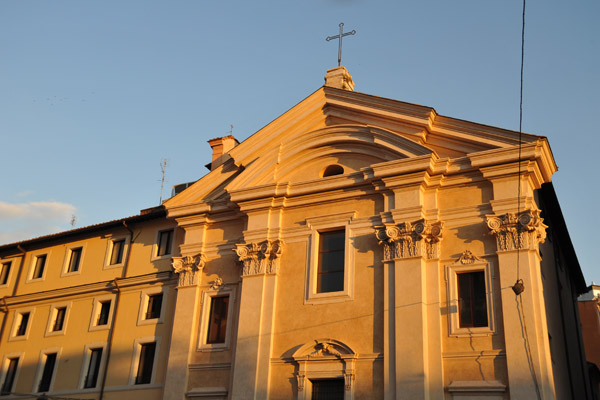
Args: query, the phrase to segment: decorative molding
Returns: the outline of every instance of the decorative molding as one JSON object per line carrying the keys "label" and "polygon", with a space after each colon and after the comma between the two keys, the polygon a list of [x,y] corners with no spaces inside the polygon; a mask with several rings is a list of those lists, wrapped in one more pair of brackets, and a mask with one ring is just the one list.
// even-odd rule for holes
{"label": "decorative molding", "polygon": [[352,389],[354,383],[355,377],[355,375],[354,370],[346,370],[345,374],[344,372],[345,385],[345,389],[348,391]]}
{"label": "decorative molding", "polygon": [[322,342],[316,341],[315,350],[308,355],[308,357],[323,357],[327,354],[340,358],[341,358],[341,353],[335,349],[333,345],[327,342]]}
{"label": "decorative molding", "polygon": [[224,284],[222,278],[218,277],[211,283],[210,289],[213,290],[219,290]]}
{"label": "decorative molding", "polygon": [[298,391],[300,392],[304,390],[304,384],[306,375],[303,373],[298,373],[297,375]]}
{"label": "decorative molding", "polygon": [[178,287],[193,286],[199,284],[199,277],[203,268],[204,268],[206,261],[206,257],[201,253],[196,254],[198,255],[193,256],[173,257],[171,265],[174,271],[179,276]]}
{"label": "decorative molding", "polygon": [[469,250],[465,250],[456,262],[465,265],[469,265],[474,263],[477,261],[481,262],[485,262],[485,261],[475,255],[470,251]]}
{"label": "decorative molding", "polygon": [[237,244],[234,250],[243,266],[242,273],[242,277],[247,276],[263,274],[277,274],[279,265],[279,259],[283,250],[283,241],[279,240],[272,241],[266,240],[259,243],[253,242],[249,243]]}
{"label": "decorative molding", "polygon": [[518,214],[512,213],[508,213],[500,215],[486,215],[488,228],[492,231],[490,233],[496,236],[497,245],[498,251],[506,251],[528,249],[537,250],[539,243],[544,243],[546,236],[546,231],[547,225],[543,224],[543,220],[540,216],[540,210],[525,210]]}
{"label": "decorative molding", "polygon": [[384,245],[384,261],[391,261],[398,258],[422,257],[429,259],[435,259],[439,258],[439,248],[442,237],[443,221],[431,222],[427,222],[423,219],[413,222],[405,222],[400,224],[375,227],[375,233],[379,243]]}

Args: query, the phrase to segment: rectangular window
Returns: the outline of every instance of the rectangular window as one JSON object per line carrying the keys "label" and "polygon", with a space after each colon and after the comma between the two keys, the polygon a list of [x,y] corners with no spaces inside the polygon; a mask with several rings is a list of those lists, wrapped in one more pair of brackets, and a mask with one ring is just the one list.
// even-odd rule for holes
{"label": "rectangular window", "polygon": [[74,248],[70,249],[70,255],[69,262],[67,270],[67,273],[75,272],[79,271],[80,267],[81,257],[83,249],[82,247],[76,247],[78,248]]}
{"label": "rectangular window", "polygon": [[46,262],[47,256],[46,254],[42,255],[36,256],[35,260],[35,264],[32,276],[31,280],[32,279],[39,279],[43,277]]}
{"label": "rectangular window", "polygon": [[315,379],[311,380],[312,386],[312,400],[344,400],[345,386],[344,379]]}
{"label": "rectangular window", "polygon": [[45,392],[49,391],[54,371],[56,361],[57,357],[57,353],[49,353],[45,355],[45,362],[42,374],[41,379],[38,386],[38,392]]}
{"label": "rectangular window", "polygon": [[0,391],[0,395],[6,395],[11,394],[14,383],[19,360],[19,358],[10,358],[8,364],[3,382]]}
{"label": "rectangular window", "polygon": [[86,376],[84,382],[84,388],[92,388],[96,387],[98,377],[102,358],[103,348],[94,348],[90,349],[89,358],[89,362]]}
{"label": "rectangular window", "polygon": [[209,344],[225,343],[227,330],[227,323],[229,300],[229,296],[211,297],[211,303],[208,328],[207,339],[206,343]]}
{"label": "rectangular window", "polygon": [[101,301],[100,304],[100,309],[96,325],[98,326],[107,325],[108,323],[109,316],[110,312],[111,302],[110,300],[108,301]]}
{"label": "rectangular window", "polygon": [[157,256],[160,257],[167,255],[171,253],[171,246],[172,242],[173,230],[160,231],[159,233],[157,251]]}
{"label": "rectangular window", "polygon": [[477,271],[457,274],[458,293],[459,323],[461,328],[468,327],[487,327],[488,325],[485,272],[483,271]]}
{"label": "rectangular window", "polygon": [[52,329],[53,332],[62,331],[63,329],[66,312],[66,307],[60,307],[55,309],[55,316],[54,323]]}
{"label": "rectangular window", "polygon": [[155,352],[156,348],[156,342],[150,342],[141,344],[140,351],[140,356],[138,365],[138,369],[135,381],[135,384],[146,384],[151,383],[152,373],[154,361]]}
{"label": "rectangular window", "polygon": [[148,296],[148,300],[147,311],[144,319],[155,319],[160,318],[162,303],[163,297],[163,293],[153,294]]}
{"label": "rectangular window", "polygon": [[110,261],[110,265],[114,265],[121,264],[123,261],[123,257],[125,245],[125,239],[120,239],[112,242],[112,248]]}
{"label": "rectangular window", "polygon": [[344,291],[344,270],[345,248],[345,230],[338,230],[336,231],[319,232],[319,250],[318,259],[317,282],[317,293],[323,293]]}
{"label": "rectangular window", "polygon": [[10,262],[5,262],[1,264],[0,265],[0,285],[6,285],[8,282],[8,280],[10,272],[12,262],[8,261]]}
{"label": "rectangular window", "polygon": [[26,334],[29,320],[30,314],[29,312],[24,312],[20,314],[20,319],[18,327],[15,336],[23,336]]}

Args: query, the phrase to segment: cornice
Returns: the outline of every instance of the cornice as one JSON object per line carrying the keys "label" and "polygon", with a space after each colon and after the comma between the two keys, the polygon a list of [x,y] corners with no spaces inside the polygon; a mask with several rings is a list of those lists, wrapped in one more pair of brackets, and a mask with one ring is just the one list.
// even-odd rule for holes
{"label": "cornice", "polygon": [[[89,284],[56,289],[48,291],[32,293],[14,296],[8,296],[4,298],[8,306],[19,305],[25,303],[47,301],[65,297],[85,295],[96,292],[115,292],[117,288],[113,280]],[[124,289],[130,289],[133,287],[147,284],[160,282],[167,283],[176,282],[170,271],[167,271],[126,278],[117,279],[119,288]]]}

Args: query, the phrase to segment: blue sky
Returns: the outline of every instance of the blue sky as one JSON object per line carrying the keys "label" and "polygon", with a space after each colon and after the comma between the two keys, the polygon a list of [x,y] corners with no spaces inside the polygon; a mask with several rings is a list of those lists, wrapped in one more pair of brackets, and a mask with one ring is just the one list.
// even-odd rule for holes
{"label": "blue sky", "polygon": [[[0,244],[68,229],[72,215],[76,216],[75,228],[136,214],[139,210],[160,204],[160,160],[168,158],[166,192],[175,184],[195,180],[206,174],[205,164],[211,159],[207,139],[227,134],[233,124],[233,134],[242,141],[322,85],[325,71],[337,65],[337,44],[324,38],[338,33],[338,23],[343,21],[347,30],[355,29],[358,34],[344,39],[343,63],[354,77],[357,91],[434,107],[441,114],[518,131],[521,24],[522,1],[372,1],[360,0],[250,1],[63,1],[6,0],[0,3],[0,124],[3,171],[0,182]],[[600,197],[599,178],[593,167],[600,141],[596,117],[600,111],[599,36],[600,1],[528,0],[527,5],[523,131],[548,137],[560,170],[552,177],[586,280],[600,282],[600,272],[594,251],[600,218],[593,206]]]}

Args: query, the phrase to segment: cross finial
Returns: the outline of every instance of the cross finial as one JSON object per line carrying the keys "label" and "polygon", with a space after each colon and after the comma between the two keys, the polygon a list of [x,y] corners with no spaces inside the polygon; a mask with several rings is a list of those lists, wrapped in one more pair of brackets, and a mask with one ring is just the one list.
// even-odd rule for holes
{"label": "cross finial", "polygon": [[334,40],[335,39],[339,39],[338,60],[338,67],[341,66],[342,46],[342,38],[349,35],[353,35],[357,32],[355,30],[345,33],[343,33],[343,28],[344,24],[343,22],[339,24],[339,34],[334,36],[327,36],[326,41]]}

